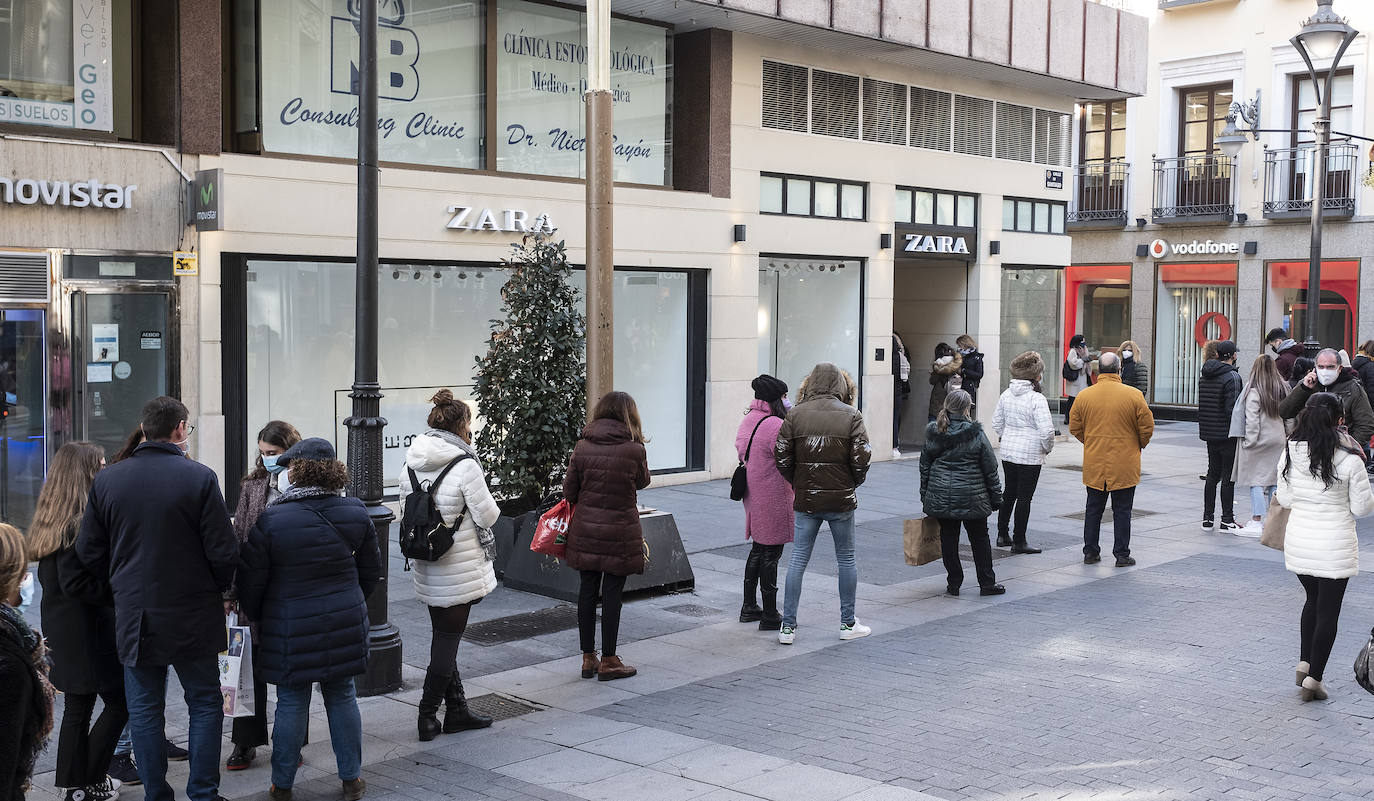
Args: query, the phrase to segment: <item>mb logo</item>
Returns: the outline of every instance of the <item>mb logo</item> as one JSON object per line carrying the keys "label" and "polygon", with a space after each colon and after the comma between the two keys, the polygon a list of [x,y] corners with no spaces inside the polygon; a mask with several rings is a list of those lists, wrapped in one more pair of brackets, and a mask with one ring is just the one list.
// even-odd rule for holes
{"label": "mb logo", "polygon": [[549,520],[547,524],[550,529],[560,534],[564,534],[567,532],[569,525],[569,520],[566,518],[554,518]]}
{"label": "mb logo", "polygon": [[[420,57],[419,40],[414,31],[402,26],[406,16],[402,0],[385,0],[379,4],[378,47],[378,99],[414,101],[419,93],[419,74],[416,68]],[[349,17],[331,17],[331,93],[355,95],[359,94],[359,42],[360,28],[358,0],[348,0]]]}

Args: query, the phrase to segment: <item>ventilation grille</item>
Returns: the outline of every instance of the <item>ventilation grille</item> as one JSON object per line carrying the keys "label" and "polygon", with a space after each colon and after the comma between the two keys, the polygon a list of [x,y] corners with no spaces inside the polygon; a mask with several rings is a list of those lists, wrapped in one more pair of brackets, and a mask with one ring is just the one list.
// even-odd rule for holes
{"label": "ventilation grille", "polygon": [[964,96],[955,96],[954,105],[953,151],[960,153],[990,157],[994,155],[993,146],[993,128],[995,117],[995,101]]}
{"label": "ventilation grille", "polygon": [[46,254],[8,254],[0,253],[0,300],[16,302],[47,302],[49,285],[48,274],[48,258]]}
{"label": "ventilation grille", "polygon": [[819,70],[812,70],[812,133],[842,138],[858,139],[860,134],[860,81],[859,77]]}
{"label": "ventilation grille", "polygon": [[763,62],[762,101],[762,123],[765,128],[802,132],[808,131],[808,68],[768,61]]}
{"label": "ventilation grille", "polygon": [[1034,110],[1030,107],[999,102],[996,107],[996,157],[1005,159],[1029,162],[1033,160],[1033,154],[1035,138],[1033,134]]}
{"label": "ventilation grille", "polygon": [[949,152],[951,144],[951,135],[952,95],[948,93],[916,87],[912,87],[910,105],[910,146]]}
{"label": "ventilation grille", "polygon": [[1039,163],[1058,166],[1067,166],[1070,159],[1070,115],[1036,109],[1036,134],[1035,161]]}
{"label": "ventilation grille", "polygon": [[878,80],[863,79],[863,136],[864,140],[906,146],[907,102],[907,86]]}

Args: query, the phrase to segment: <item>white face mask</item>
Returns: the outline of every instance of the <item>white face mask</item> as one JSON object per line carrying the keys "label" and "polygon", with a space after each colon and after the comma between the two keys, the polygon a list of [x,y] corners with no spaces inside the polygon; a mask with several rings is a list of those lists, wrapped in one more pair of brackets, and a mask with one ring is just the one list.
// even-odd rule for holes
{"label": "white face mask", "polygon": [[1316,371],[1319,382],[1324,386],[1328,386],[1333,385],[1339,373],[1339,368],[1317,368]]}
{"label": "white face mask", "polygon": [[286,492],[292,485],[289,478],[290,472],[289,470],[282,470],[276,477],[277,487],[280,492]]}
{"label": "white face mask", "polygon": [[1129,359],[1133,358],[1133,351],[1129,350],[1123,350],[1121,354],[1124,359]]}

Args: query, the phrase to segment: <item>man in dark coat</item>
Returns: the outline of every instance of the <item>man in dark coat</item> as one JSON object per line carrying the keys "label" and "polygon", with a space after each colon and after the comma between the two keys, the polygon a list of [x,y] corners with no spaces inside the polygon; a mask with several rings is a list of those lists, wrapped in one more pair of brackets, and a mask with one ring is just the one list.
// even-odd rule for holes
{"label": "man in dark coat", "polygon": [[1266,344],[1272,349],[1280,375],[1287,381],[1291,381],[1295,360],[1303,355],[1304,348],[1302,344],[1297,342],[1288,336],[1288,332],[1282,328],[1273,328],[1266,336]]}
{"label": "man in dark coat", "polygon": [[1222,518],[1219,531],[1233,533],[1239,529],[1234,518],[1234,483],[1232,479],[1235,456],[1235,442],[1229,437],[1232,414],[1242,388],[1243,381],[1236,366],[1237,346],[1232,340],[1225,340],[1217,344],[1217,358],[1206,361],[1202,367],[1199,382],[1198,407],[1199,437],[1207,444],[1208,462],[1204,492],[1202,531],[1212,532],[1215,527],[1215,505],[1218,483],[1222,501]]}
{"label": "man in dark coat", "polygon": [[801,385],[799,403],[791,409],[779,431],[774,454],[780,472],[794,487],[795,538],[785,588],[783,619],[778,642],[790,645],[794,640],[803,577],[822,522],[828,523],[837,556],[841,615],[840,638],[846,640],[866,636],[872,630],[855,619],[855,598],[858,578],[854,554],[854,512],[857,507],[856,488],[865,480],[872,453],[861,413],[853,405],[855,390],[853,380],[832,363],[819,363]]}
{"label": "man in dark coat", "polygon": [[165,779],[164,714],[168,666],[175,669],[189,706],[189,775],[186,794],[193,801],[214,801],[218,794],[222,714],[216,654],[225,648],[223,592],[231,586],[238,560],[238,545],[217,479],[212,470],[187,458],[183,449],[189,440],[188,411],[179,400],[163,396],[151,401],[143,408],[141,426],[147,440],[130,457],[103,470],[96,476],[76,544],[77,555],[97,576],[107,576],[114,594],[117,646],[124,673],[136,761],[147,801],[172,801],[175,793]]}
{"label": "man in dark coat", "polygon": [[1374,432],[1374,411],[1357,373],[1353,369],[1341,368],[1338,354],[1333,348],[1321,350],[1316,359],[1316,369],[1305,377],[1281,402],[1279,410],[1281,416],[1286,419],[1296,418],[1304,407],[1309,397],[1316,392],[1327,392],[1337,395],[1341,400],[1345,424],[1350,435],[1366,450]]}

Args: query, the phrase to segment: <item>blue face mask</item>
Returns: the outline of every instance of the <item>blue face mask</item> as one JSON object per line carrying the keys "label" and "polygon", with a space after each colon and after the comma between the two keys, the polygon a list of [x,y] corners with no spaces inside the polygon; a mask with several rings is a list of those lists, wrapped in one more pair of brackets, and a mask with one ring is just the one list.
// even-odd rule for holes
{"label": "blue face mask", "polygon": [[287,468],[283,465],[278,465],[277,462],[279,455],[261,456],[264,468],[272,475],[277,475]]}

